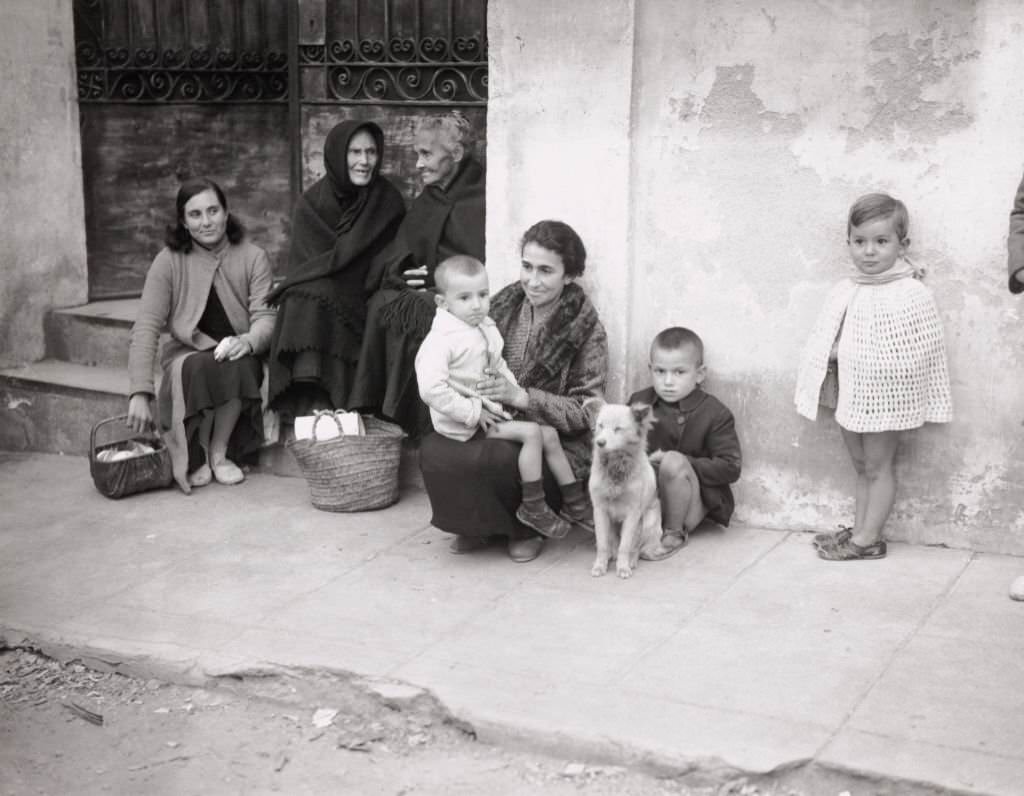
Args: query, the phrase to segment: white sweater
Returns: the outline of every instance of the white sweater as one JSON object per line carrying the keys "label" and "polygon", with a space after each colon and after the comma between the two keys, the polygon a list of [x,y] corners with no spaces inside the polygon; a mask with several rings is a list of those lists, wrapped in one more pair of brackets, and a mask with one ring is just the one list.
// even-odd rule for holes
{"label": "white sweater", "polygon": [[841,281],[830,293],[803,350],[795,394],[796,411],[809,419],[816,419],[820,390],[834,341],[839,335],[838,356],[839,395],[835,418],[840,426],[852,432],[875,432],[916,428],[927,422],[949,422],[952,418],[952,404],[943,329],[933,297],[927,287],[912,277],[883,284],[858,284],[849,278]]}
{"label": "white sweater", "polygon": [[430,409],[431,420],[435,430],[445,436],[461,441],[469,440],[477,430],[481,413],[482,399],[475,394],[477,383],[484,378],[484,370],[490,366],[514,384],[516,380],[502,356],[504,342],[492,319],[488,317],[477,327],[470,326],[442,308],[438,308],[430,331],[421,345],[414,361],[420,396]]}

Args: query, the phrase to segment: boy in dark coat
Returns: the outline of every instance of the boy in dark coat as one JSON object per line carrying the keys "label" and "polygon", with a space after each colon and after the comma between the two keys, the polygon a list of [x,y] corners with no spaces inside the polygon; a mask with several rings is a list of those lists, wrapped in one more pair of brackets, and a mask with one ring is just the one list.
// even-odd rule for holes
{"label": "boy in dark coat", "polygon": [[650,363],[653,386],[634,394],[628,403],[646,403],[653,407],[654,424],[648,436],[649,458],[657,473],[659,498],[661,503],[663,531],[662,546],[667,550],[666,557],[686,544],[690,532],[706,517],[727,526],[734,508],[734,499],[729,485],[739,479],[741,468],[741,451],[732,413],[716,398],[703,391],[701,386],[706,376],[703,343],[696,333],[681,327],[671,327],[659,333],[651,344]]}

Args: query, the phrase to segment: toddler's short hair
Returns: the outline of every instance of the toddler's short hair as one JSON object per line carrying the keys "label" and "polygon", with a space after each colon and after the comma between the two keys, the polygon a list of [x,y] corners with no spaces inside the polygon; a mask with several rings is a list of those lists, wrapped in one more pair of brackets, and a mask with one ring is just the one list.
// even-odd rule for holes
{"label": "toddler's short hair", "polygon": [[847,232],[848,238],[853,226],[858,226],[875,219],[893,217],[895,230],[901,242],[907,238],[909,230],[909,215],[906,207],[903,202],[883,193],[873,193],[862,196],[855,201],[849,211]]}
{"label": "toddler's short hair", "polygon": [[686,327],[669,327],[658,333],[652,342],[650,352],[653,359],[653,352],[657,349],[669,351],[682,349],[688,346],[692,346],[696,350],[698,358],[697,365],[702,365],[704,361],[704,344],[699,335]]}
{"label": "toddler's short hair", "polygon": [[453,255],[442,261],[436,268],[434,274],[434,281],[436,286],[442,293],[447,291],[449,286],[448,282],[451,275],[458,274],[466,276],[473,276],[486,270],[484,265],[477,259],[467,255]]}

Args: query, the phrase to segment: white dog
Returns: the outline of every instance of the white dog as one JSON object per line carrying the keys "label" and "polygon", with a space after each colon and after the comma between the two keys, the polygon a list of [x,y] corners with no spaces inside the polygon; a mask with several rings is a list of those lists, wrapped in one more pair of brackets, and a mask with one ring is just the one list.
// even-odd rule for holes
{"label": "white dog", "polygon": [[658,498],[656,475],[646,453],[648,431],[653,421],[650,406],[641,404],[630,406],[618,404],[603,404],[598,412],[594,428],[592,468],[589,483],[589,490],[593,504],[597,553],[591,572],[596,578],[607,573],[609,558],[616,555],[616,572],[621,579],[630,577],[642,552],[645,558],[663,558],[668,552],[661,544],[662,531],[660,502]]}

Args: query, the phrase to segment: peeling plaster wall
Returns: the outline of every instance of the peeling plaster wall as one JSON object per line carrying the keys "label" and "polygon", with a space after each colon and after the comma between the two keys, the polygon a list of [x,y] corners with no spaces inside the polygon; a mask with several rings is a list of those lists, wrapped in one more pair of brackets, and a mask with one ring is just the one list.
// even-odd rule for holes
{"label": "peeling plaster wall", "polygon": [[0,34],[0,365],[18,364],[43,357],[43,317],[50,308],[87,302],[86,259],[79,130],[74,62],[74,38],[71,0],[5,0],[3,10],[4,25]]}
{"label": "peeling plaster wall", "polygon": [[[1024,5],[1006,0],[940,0],[894,4],[885,0],[634,1],[631,36],[614,37],[612,30],[628,28],[629,5],[605,0],[574,0],[557,4],[492,4],[492,87],[499,109],[515,109],[488,122],[493,165],[509,142],[548,142],[540,157],[536,148],[521,145],[508,172],[490,175],[488,230],[491,256],[508,248],[509,226],[544,213],[554,197],[576,218],[595,259],[591,282],[613,339],[614,399],[646,383],[647,342],[662,327],[682,323],[700,332],[708,345],[709,388],[736,411],[746,466],[737,491],[737,521],[775,528],[829,528],[852,519],[852,469],[831,416],[811,424],[794,414],[792,395],[798,354],[824,294],[848,267],[844,223],[850,202],[863,193],[882,189],[906,201],[911,213],[911,255],[929,268],[927,280],[944,317],[954,390],[956,422],[907,433],[898,456],[899,492],[888,535],[896,539],[1024,554],[1024,391],[1020,390],[1024,307],[1005,288],[1005,239],[1009,208],[1024,167],[1024,56]],[[523,57],[514,36],[521,34],[542,57]],[[625,119],[630,131],[628,148],[619,140]]]}
{"label": "peeling plaster wall", "polygon": [[518,242],[528,227],[540,219],[553,218],[568,222],[581,236],[588,250],[587,269],[582,283],[599,309],[608,332],[612,363],[611,388],[620,393],[623,384],[628,303],[624,299],[630,288],[628,261],[630,130],[634,5],[633,0],[553,2],[546,0],[519,0],[488,4],[489,51],[487,260],[493,291],[518,277],[520,252]]}

